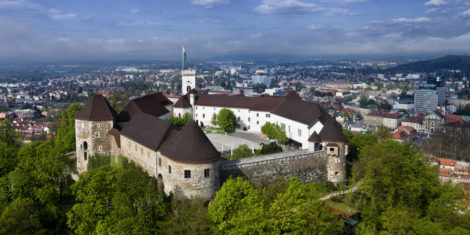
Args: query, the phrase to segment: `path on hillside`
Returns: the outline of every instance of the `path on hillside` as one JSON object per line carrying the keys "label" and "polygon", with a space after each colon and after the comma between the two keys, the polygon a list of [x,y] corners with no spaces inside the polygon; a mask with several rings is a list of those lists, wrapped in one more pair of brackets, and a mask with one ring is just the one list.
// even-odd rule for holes
{"label": "path on hillside", "polygon": [[345,190],[338,192],[331,193],[327,195],[320,198],[319,200],[327,200],[333,197],[335,197],[341,195],[347,194],[358,191],[359,187],[357,186],[354,187],[347,190]]}

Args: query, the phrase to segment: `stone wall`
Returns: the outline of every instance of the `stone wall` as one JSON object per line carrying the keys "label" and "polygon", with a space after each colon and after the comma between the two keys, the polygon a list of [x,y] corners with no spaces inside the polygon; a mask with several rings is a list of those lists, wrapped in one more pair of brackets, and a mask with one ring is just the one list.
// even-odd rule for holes
{"label": "stone wall", "polygon": [[300,150],[302,151],[288,152],[235,160],[228,160],[221,162],[220,168],[221,182],[227,180],[230,176],[235,177],[240,176],[248,179],[253,183],[257,185],[265,185],[280,177],[297,177],[303,182],[318,182],[327,181],[327,166],[328,162],[327,157],[324,151],[310,152],[306,150]]}
{"label": "stone wall", "polygon": [[[176,162],[158,153],[158,159],[162,159],[161,166],[159,162],[157,169],[158,174],[157,179],[161,179],[164,184],[164,190],[168,195],[171,191],[176,196],[185,198],[198,197],[210,199],[214,197],[220,186],[219,161],[205,164],[191,164]],[[185,170],[190,171],[190,178],[185,177]],[[208,170],[208,175],[204,176],[204,170]],[[171,172],[169,171],[169,167],[171,167]]]}

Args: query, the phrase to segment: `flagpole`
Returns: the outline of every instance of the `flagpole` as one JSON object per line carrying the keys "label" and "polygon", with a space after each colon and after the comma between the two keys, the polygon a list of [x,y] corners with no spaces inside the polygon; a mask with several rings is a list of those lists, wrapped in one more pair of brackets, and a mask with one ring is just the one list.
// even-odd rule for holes
{"label": "flagpole", "polygon": [[184,69],[184,54],[185,50],[184,49],[184,45],[182,48],[182,72]]}

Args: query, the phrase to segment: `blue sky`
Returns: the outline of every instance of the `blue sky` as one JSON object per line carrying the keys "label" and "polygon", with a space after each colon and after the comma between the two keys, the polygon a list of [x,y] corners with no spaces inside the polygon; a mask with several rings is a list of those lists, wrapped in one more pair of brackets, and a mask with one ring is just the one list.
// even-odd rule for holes
{"label": "blue sky", "polygon": [[181,45],[185,46],[189,59],[205,59],[218,56],[299,56],[316,58],[322,56],[357,56],[424,55],[453,53],[462,54],[470,52],[470,0],[138,0],[130,1],[108,0],[0,0],[0,61],[40,61],[85,60],[180,59]]}

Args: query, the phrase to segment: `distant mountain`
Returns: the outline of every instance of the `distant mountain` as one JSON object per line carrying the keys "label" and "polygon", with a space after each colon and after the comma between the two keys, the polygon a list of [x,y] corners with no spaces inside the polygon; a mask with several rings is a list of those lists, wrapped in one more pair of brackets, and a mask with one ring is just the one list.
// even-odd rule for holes
{"label": "distant mountain", "polygon": [[435,59],[422,61],[413,62],[399,65],[395,67],[387,69],[388,71],[393,72],[401,72],[405,73],[420,72],[437,72],[445,70],[461,70],[463,73],[470,74],[470,55],[449,55]]}

